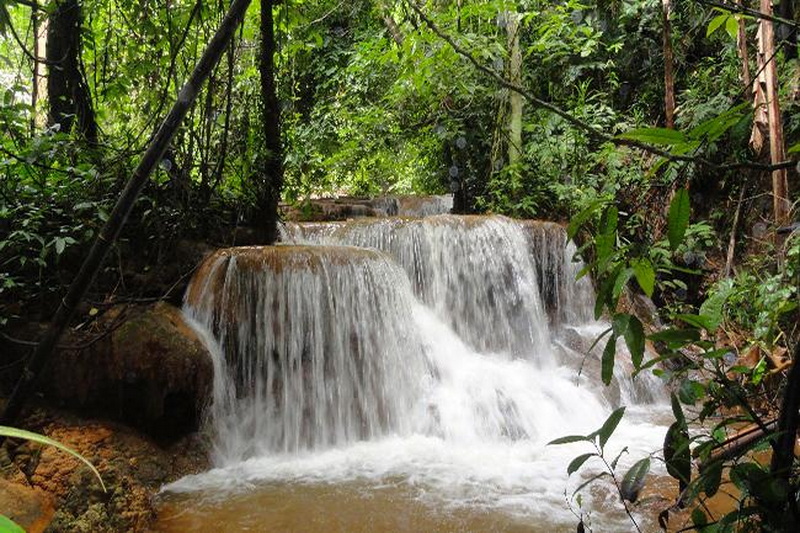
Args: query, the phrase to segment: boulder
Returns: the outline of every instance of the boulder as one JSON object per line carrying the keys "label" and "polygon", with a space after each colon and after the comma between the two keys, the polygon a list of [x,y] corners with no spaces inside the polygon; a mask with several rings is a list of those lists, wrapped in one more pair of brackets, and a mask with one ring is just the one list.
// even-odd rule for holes
{"label": "boulder", "polygon": [[40,490],[26,487],[9,481],[0,477],[0,512],[20,526],[28,533],[41,533],[50,523],[55,512],[51,498]]}
{"label": "boulder", "polygon": [[[115,306],[93,325],[99,332],[80,349],[65,349],[54,359],[45,389],[48,395],[67,404],[131,424],[158,439],[173,440],[197,429],[201,420],[202,411],[210,396],[213,379],[213,364],[209,352],[198,334],[187,322],[179,309],[162,301],[154,305],[129,307]],[[66,342],[75,343],[75,338]]]}

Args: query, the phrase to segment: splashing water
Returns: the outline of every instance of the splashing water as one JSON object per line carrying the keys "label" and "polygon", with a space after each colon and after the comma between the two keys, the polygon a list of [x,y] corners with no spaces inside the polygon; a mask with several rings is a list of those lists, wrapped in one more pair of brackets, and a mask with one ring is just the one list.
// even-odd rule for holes
{"label": "splashing water", "polygon": [[[301,486],[312,492],[331,485],[350,495],[342,505],[389,486],[408,501],[435,509],[464,509],[501,523],[522,521],[527,531],[547,531],[577,522],[566,506],[564,491],[581,483],[580,474],[568,480],[564,469],[571,458],[588,450],[577,445],[547,448],[546,443],[559,436],[595,431],[618,404],[629,404],[628,413],[608,446],[619,451],[625,443],[631,448],[620,464],[629,464],[660,446],[665,429],[655,422],[664,407],[658,382],[641,375],[632,383],[624,364],[618,364],[615,387],[600,386],[598,354],[586,351],[605,325],[592,321],[593,294],[588,280],[574,281],[581,264],[571,262],[575,250],[556,224],[513,221],[503,217],[458,217],[447,215],[416,219],[389,219],[327,224],[288,225],[283,240],[296,244],[222,250],[205,260],[187,292],[185,313],[209,340],[215,361],[214,399],[209,410],[217,469],[179,481],[166,488],[170,494],[213,493],[218,506],[226,506],[224,496],[254,490],[287,494]],[[628,519],[599,509],[619,507],[610,491],[591,491],[583,503],[596,509],[604,531],[629,531]],[[477,519],[452,530],[486,531]],[[354,530],[329,523],[319,531]],[[416,525],[446,532],[449,527]],[[410,531],[396,525],[380,530]]]}

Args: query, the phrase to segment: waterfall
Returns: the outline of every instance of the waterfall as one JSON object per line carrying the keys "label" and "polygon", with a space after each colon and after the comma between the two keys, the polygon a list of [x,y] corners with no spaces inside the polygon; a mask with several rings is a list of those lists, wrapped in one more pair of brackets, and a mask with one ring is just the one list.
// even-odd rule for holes
{"label": "waterfall", "polygon": [[[448,495],[445,499],[497,507],[521,505],[521,494],[538,493],[525,512],[563,515],[564,461],[576,454],[544,445],[564,434],[587,433],[598,428],[613,409],[623,403],[640,414],[664,403],[657,379],[642,375],[632,382],[624,345],[619,345],[615,386],[607,388],[600,383],[600,354],[589,346],[606,325],[593,319],[594,294],[588,278],[575,279],[583,264],[574,261],[575,248],[558,224],[508,219],[504,217],[436,215],[423,218],[384,218],[330,223],[286,224],[281,246],[222,249],[207,258],[193,277],[183,311],[207,337],[213,352],[216,376],[209,418],[214,437],[214,460],[223,469],[177,484],[174,489],[265,480],[383,478],[398,476]],[[662,435],[645,415],[637,421],[624,421],[618,431],[632,440],[630,451],[659,446]]]}
{"label": "waterfall", "polygon": [[276,246],[239,248],[218,251],[206,260],[188,293],[186,314],[213,334],[216,378],[211,414],[218,437],[216,456],[228,462],[260,454],[324,448],[353,441],[374,439],[388,432],[406,432],[408,417],[418,393],[419,375],[424,372],[421,340],[407,319],[412,309],[412,297],[404,274],[384,255],[370,250],[347,247]]}

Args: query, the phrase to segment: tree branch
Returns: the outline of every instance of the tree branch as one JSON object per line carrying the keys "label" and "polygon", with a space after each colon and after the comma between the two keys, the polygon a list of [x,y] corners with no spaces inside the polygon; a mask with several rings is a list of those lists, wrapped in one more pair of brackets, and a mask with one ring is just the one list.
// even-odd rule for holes
{"label": "tree branch", "polygon": [[738,13],[756,18],[770,21],[795,28],[799,28],[800,24],[790,20],[761,12],[744,6],[743,5],[731,4],[714,0],[696,0],[701,4],[717,8],[721,10],[733,13]]}

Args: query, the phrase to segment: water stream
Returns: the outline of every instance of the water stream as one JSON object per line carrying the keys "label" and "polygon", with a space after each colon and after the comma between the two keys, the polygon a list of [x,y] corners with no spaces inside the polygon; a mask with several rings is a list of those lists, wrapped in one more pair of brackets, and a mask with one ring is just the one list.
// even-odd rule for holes
{"label": "water stream", "polygon": [[[599,378],[599,353],[588,349],[605,324],[592,320],[593,292],[588,280],[574,281],[580,266],[561,226],[493,217],[437,216],[420,219],[392,218],[286,226],[283,246],[221,249],[202,264],[187,293],[184,313],[206,337],[215,359],[215,384],[209,419],[215,469],[164,487],[159,531],[464,531],[573,531],[577,520],[564,497],[601,466],[590,460],[582,472],[567,478],[566,466],[573,457],[592,450],[585,444],[545,446],[553,438],[596,430],[616,406],[628,405],[626,416],[608,446],[612,457],[626,445],[620,468],[659,448],[663,441],[665,404],[659,381],[645,374],[632,381],[622,355],[611,387],[603,387]],[[632,528],[609,485],[583,490],[582,510],[572,501],[575,513],[589,512],[595,531],[628,531]]]}

